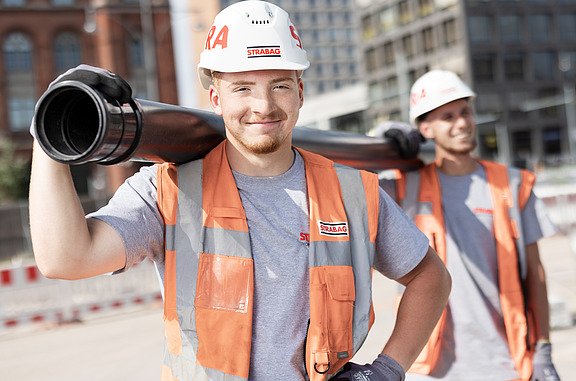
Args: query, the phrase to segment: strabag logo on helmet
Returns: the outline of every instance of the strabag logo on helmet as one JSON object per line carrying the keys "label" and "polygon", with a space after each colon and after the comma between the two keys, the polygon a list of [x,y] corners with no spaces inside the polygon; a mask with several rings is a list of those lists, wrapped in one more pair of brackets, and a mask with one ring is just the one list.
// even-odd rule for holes
{"label": "strabag logo on helmet", "polygon": [[328,222],[318,221],[319,231],[320,235],[331,236],[347,236],[349,235],[347,222]]}
{"label": "strabag logo on helmet", "polygon": [[247,58],[272,57],[281,57],[282,53],[279,45],[271,45],[269,46],[253,46],[247,47]]}

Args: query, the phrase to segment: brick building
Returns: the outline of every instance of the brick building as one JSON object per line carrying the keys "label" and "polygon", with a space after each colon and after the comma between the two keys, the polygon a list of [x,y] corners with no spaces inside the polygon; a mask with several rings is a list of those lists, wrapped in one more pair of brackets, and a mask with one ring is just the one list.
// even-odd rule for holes
{"label": "brick building", "polygon": [[[68,69],[82,63],[103,67],[119,74],[131,84],[135,97],[176,104],[178,100],[169,5],[166,0],[0,0],[0,42],[2,57],[0,61],[0,136],[8,137],[15,145],[19,154],[29,158],[31,154],[32,140],[28,132],[36,101],[54,78]],[[115,189],[135,168],[135,164],[127,163],[108,167],[89,165],[76,166],[72,168],[79,194],[88,194],[99,189],[101,196]]]}

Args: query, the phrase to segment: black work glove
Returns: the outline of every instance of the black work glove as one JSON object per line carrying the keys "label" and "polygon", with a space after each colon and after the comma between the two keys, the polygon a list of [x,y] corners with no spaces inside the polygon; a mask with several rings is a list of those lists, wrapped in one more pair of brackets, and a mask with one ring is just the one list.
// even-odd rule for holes
{"label": "black work glove", "polygon": [[538,342],[536,346],[534,355],[533,360],[533,373],[530,381],[560,381],[560,378],[553,364],[551,354],[551,344],[548,342]]}
{"label": "black work glove", "polygon": [[417,129],[406,123],[400,122],[387,122],[383,136],[393,140],[398,147],[400,155],[403,159],[413,159],[417,157],[420,149],[420,143],[424,142],[425,138],[420,133]]}
{"label": "black work glove", "polygon": [[405,372],[401,366],[392,358],[381,353],[374,361],[372,364],[361,365],[350,362],[345,365],[341,371],[334,376],[331,380],[338,381],[403,381],[405,378]]}
{"label": "black work glove", "polygon": [[58,83],[69,80],[79,81],[101,92],[111,100],[116,100],[121,104],[128,103],[132,97],[132,90],[129,84],[120,76],[102,68],[82,64],[67,71],[58,77],[49,86],[49,88]]}
{"label": "black work glove", "polygon": [[[101,92],[108,100],[112,102],[116,101],[121,104],[128,103],[132,98],[132,90],[129,84],[120,76],[105,69],[84,64],[81,64],[74,68],[70,69],[56,78],[48,87],[47,92],[55,85],[61,82],[71,80],[81,82]],[[35,119],[33,119],[30,128],[30,133],[35,139]],[[35,107],[37,111],[38,102]]]}

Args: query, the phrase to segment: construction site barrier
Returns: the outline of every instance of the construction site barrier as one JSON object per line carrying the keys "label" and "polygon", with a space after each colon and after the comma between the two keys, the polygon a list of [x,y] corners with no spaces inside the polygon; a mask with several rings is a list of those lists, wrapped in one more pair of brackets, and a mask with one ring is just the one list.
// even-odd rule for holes
{"label": "construction site barrier", "polygon": [[103,275],[87,279],[70,281],[49,279],[45,278],[34,265],[18,267],[0,270],[0,331],[25,325],[38,323],[49,324],[60,324],[80,321],[90,315],[115,313],[124,309],[140,307],[154,303],[159,305],[162,299],[157,275],[154,265],[147,260],[124,273],[113,275]]}

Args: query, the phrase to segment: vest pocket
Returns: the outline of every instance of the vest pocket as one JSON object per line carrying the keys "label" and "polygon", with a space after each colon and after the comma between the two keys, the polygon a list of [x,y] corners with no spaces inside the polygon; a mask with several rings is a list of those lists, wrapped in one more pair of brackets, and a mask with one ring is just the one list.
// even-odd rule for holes
{"label": "vest pocket", "polygon": [[332,351],[345,352],[351,348],[353,310],[355,297],[354,278],[351,267],[336,267],[331,269],[326,272],[327,299],[326,301],[329,336],[330,347]]}
{"label": "vest pocket", "polygon": [[247,313],[251,293],[253,268],[252,259],[211,254],[201,253],[199,257],[197,287],[195,301],[195,306],[201,308],[232,311],[242,313]]}

